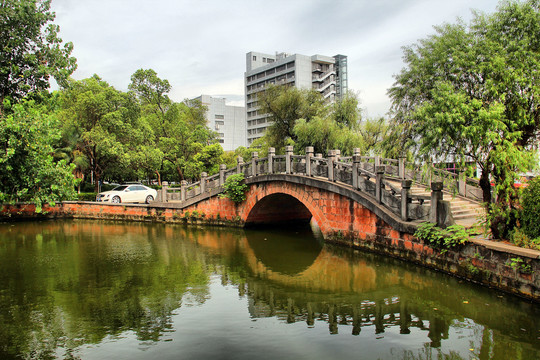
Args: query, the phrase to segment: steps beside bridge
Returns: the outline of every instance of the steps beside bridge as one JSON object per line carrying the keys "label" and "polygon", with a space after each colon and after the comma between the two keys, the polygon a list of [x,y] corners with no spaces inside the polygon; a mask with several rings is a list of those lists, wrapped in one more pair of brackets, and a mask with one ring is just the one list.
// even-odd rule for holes
{"label": "steps beside bridge", "polygon": [[[474,201],[458,195],[454,195],[447,191],[443,191],[443,200],[449,201],[453,219],[458,225],[462,225],[468,227],[474,226],[481,223],[485,217],[485,209],[481,203]],[[413,185],[411,188],[411,194],[416,195],[430,195],[431,193],[429,188],[419,185]],[[425,202],[429,205],[429,200]]]}

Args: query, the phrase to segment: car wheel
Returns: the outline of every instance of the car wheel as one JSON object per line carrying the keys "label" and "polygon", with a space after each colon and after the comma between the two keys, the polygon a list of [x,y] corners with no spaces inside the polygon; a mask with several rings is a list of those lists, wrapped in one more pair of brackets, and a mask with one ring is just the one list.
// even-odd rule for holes
{"label": "car wheel", "polygon": [[121,203],[121,200],[119,196],[114,196],[111,200],[112,203]]}
{"label": "car wheel", "polygon": [[154,197],[152,195],[148,195],[146,198],[145,203],[148,204],[153,201],[154,201]]}

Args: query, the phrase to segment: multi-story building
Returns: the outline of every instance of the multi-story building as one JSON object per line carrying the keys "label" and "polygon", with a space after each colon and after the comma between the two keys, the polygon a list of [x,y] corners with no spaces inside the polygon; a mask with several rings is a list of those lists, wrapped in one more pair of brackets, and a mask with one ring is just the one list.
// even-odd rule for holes
{"label": "multi-story building", "polygon": [[236,106],[226,105],[226,98],[215,98],[208,95],[202,95],[194,99],[199,101],[208,108],[206,115],[207,123],[210,129],[218,133],[218,140],[225,151],[229,151],[234,150],[240,146],[246,146],[246,124],[245,117],[246,115],[245,108],[241,106]]}
{"label": "multi-story building", "polygon": [[330,103],[344,96],[347,91],[347,57],[343,55],[338,55],[331,57],[320,55],[309,56],[297,54],[290,55],[285,53],[277,53],[273,55],[254,52],[248,52],[246,56],[245,89],[247,145],[249,145],[256,139],[262,136],[271,122],[267,114],[261,113],[257,100],[257,94],[265,89],[268,84],[288,85],[304,89],[315,89],[321,93],[326,102]]}

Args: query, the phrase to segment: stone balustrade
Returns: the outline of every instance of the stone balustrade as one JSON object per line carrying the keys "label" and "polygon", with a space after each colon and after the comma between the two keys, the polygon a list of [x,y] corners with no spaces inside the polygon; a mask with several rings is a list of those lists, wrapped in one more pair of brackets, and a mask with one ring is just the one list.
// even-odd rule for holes
{"label": "stone balustrade", "polygon": [[[252,158],[248,161],[239,156],[235,168],[227,169],[225,165],[221,165],[219,173],[212,176],[202,173],[200,181],[190,184],[183,180],[180,187],[170,187],[165,181],[157,199],[161,202],[183,202],[221,187],[229,176],[242,173],[247,178],[270,174],[284,174],[311,177],[351,187],[357,191],[363,192],[375,202],[389,209],[404,221],[423,220],[447,225],[451,220],[449,204],[443,200],[443,190],[452,191],[451,186],[455,188],[453,192],[474,199],[481,198],[481,190],[462,176],[440,170],[434,171],[428,183],[417,170],[408,168],[404,156],[397,159],[389,159],[378,156],[360,156],[360,149],[354,149],[352,157],[341,157],[340,150],[329,150],[327,159],[320,154],[314,154],[314,147],[307,147],[304,155],[294,155],[292,146],[286,146],[285,155],[275,155],[275,148],[270,148],[266,157],[259,157],[257,152],[252,153]],[[413,195],[410,191],[413,182],[431,186],[431,195]]]}

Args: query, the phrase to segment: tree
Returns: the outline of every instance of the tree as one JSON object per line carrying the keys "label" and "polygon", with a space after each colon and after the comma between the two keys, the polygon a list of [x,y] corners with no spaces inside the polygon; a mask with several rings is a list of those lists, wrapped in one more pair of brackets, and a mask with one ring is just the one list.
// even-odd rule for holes
{"label": "tree", "polygon": [[365,151],[360,133],[353,131],[346,127],[339,125],[332,117],[326,118],[317,116],[308,122],[303,119],[298,120],[294,129],[294,133],[297,140],[295,144],[295,151],[302,154],[307,146],[313,146],[315,153],[327,154],[329,150],[336,149],[340,149],[343,155],[347,156],[352,155],[354,148],[360,148]]}
{"label": "tree", "polygon": [[338,124],[344,127],[351,129],[356,129],[360,123],[362,118],[361,115],[361,111],[359,107],[360,102],[357,94],[351,91],[349,91],[344,97],[334,102],[331,108],[332,112],[332,119]]}
{"label": "tree", "polygon": [[27,201],[35,202],[39,213],[44,203],[53,204],[57,201],[71,199],[75,196],[74,188],[76,183],[73,173],[74,165],[70,166],[63,160],[56,163],[53,158],[53,145],[60,137],[58,119],[47,112],[44,106],[38,106],[31,101],[15,105],[11,114],[0,118],[0,202]]}
{"label": "tree", "polygon": [[491,15],[475,13],[469,26],[461,22],[436,27],[436,34],[404,49],[404,59],[406,66],[396,77],[396,82],[389,91],[396,128],[401,134],[401,139],[415,150],[426,161],[434,157],[443,158],[451,156],[462,163],[469,161],[476,162],[481,171],[480,183],[485,203],[491,203],[491,179],[496,183],[497,201],[490,209],[491,229],[494,237],[506,236],[515,219],[516,194],[512,186],[517,173],[532,167],[533,151],[537,146],[540,118],[540,32],[540,1],[530,0],[525,2],[504,2],[499,5],[497,12]]}
{"label": "tree", "polygon": [[76,69],[76,59],[70,56],[73,48],[71,43],[62,44],[62,39],[59,38],[59,27],[51,23],[56,15],[50,11],[50,0],[3,0],[0,7],[0,117],[4,107],[9,108],[11,103],[16,103],[29,94],[35,92],[48,89],[50,75],[54,77],[59,84],[64,84],[69,75]]}
{"label": "tree", "polygon": [[314,90],[306,90],[288,86],[279,86],[271,85],[258,95],[259,112],[268,114],[272,125],[267,130],[266,135],[269,145],[275,147],[277,151],[282,151],[288,139],[296,140],[293,129],[297,120],[302,119],[309,121],[316,115],[323,116],[326,110],[321,94]]}
{"label": "tree", "polygon": [[81,81],[71,81],[66,88],[62,90],[62,107],[61,116],[64,120],[64,134],[71,133],[71,147],[85,155],[96,184],[95,189],[98,190],[99,182],[108,172],[119,178],[119,170],[126,170],[130,168],[130,148],[130,144],[141,142],[141,137],[145,133],[140,131],[138,108],[134,99],[127,94],[115,89],[96,75],[92,77]]}
{"label": "tree", "polygon": [[[186,100],[182,103],[176,103],[170,100],[167,94],[171,89],[169,82],[159,78],[153,69],[139,69],[132,76],[129,88],[135,95],[141,107],[141,113],[144,121],[153,134],[144,138],[143,146],[139,150],[138,159],[144,159],[143,164],[148,164],[158,176],[160,182],[161,173],[172,168],[176,174],[178,180],[198,178],[202,171],[210,172],[219,170],[213,162],[220,161],[223,151],[219,145],[215,145],[215,133],[207,128],[205,115],[207,108],[200,101]],[[213,154],[213,159],[209,160],[209,154]],[[150,148],[154,148],[150,151],[146,151]]]}

